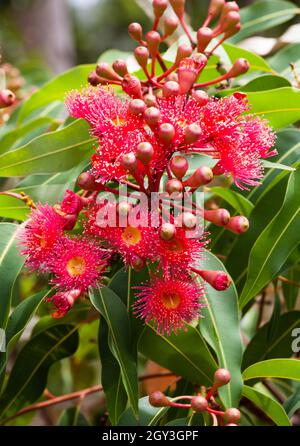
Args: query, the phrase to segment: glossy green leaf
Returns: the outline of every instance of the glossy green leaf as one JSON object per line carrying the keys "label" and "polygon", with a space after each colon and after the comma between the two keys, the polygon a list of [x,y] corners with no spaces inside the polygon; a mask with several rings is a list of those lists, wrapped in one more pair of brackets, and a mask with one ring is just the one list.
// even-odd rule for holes
{"label": "glossy green leaf", "polygon": [[258,238],[250,252],[247,279],[240,298],[240,303],[241,307],[247,304],[258,292],[274,278],[292,251],[299,242],[300,208],[300,167],[295,172],[291,173],[289,180],[285,197],[282,207]]}
{"label": "glossy green leaf", "polygon": [[258,1],[251,5],[241,9],[240,13],[242,26],[240,32],[231,38],[231,42],[238,42],[254,34],[267,29],[275,27],[275,26],[288,21],[300,12],[298,6],[288,1],[276,0],[269,1],[267,0],[261,0],[263,1]]}
{"label": "glossy green leaf", "polygon": [[95,307],[101,314],[104,317],[109,329],[109,346],[120,367],[124,386],[126,390],[130,404],[136,416],[138,415],[138,393],[137,370],[136,361],[132,351],[130,324],[126,308],[120,298],[109,288],[104,288],[102,289],[94,290],[93,294],[90,295],[91,301]]}
{"label": "glossy green leaf", "polygon": [[288,87],[284,87],[273,90],[257,92],[251,92],[247,94],[251,108],[251,112],[268,120],[271,126],[276,129],[279,129],[295,122],[300,119],[300,90],[295,88]]}
{"label": "glossy green leaf", "polygon": [[272,90],[284,87],[289,87],[291,86],[290,82],[283,77],[275,75],[265,74],[252,79],[246,84],[236,88],[228,89],[218,92],[217,95],[221,97],[229,95],[239,91],[246,93],[253,92],[257,92],[261,91]]}
{"label": "glossy green leaf", "polygon": [[87,83],[87,78],[90,72],[94,69],[94,65],[79,65],[59,75],[47,83],[40,89],[31,95],[31,96],[23,105],[19,114],[19,123],[23,122],[27,118],[36,110],[46,106],[55,101],[63,101],[67,92],[73,89],[80,88]]}
{"label": "glossy green leaf", "polygon": [[288,310],[294,310],[297,300],[300,291],[298,286],[296,285],[300,283],[300,265],[297,264],[291,268],[286,272],[285,271],[284,276],[289,282],[282,281],[282,290],[286,306]]}
{"label": "glossy green leaf", "polygon": [[285,410],[289,417],[292,417],[296,411],[300,408],[300,388],[297,388],[295,392],[284,402],[283,406]]}
{"label": "glossy green leaf", "polygon": [[293,311],[284,314],[276,318],[276,327],[272,327],[272,321],[269,322],[262,327],[251,340],[244,353],[242,368],[244,369],[254,363],[268,359],[284,357],[289,357],[293,355],[293,352],[291,348],[292,334],[293,329],[300,326],[300,311]]}
{"label": "glossy green leaf", "polygon": [[276,169],[290,171],[295,171],[296,169],[292,167],[279,163],[275,162],[271,162],[267,160],[263,160],[262,163],[264,168]]}
{"label": "glossy green leaf", "polygon": [[273,71],[269,64],[265,60],[265,59],[258,55],[250,51],[240,47],[234,45],[229,43],[225,43],[222,45],[232,64],[239,58],[245,58],[249,62],[250,66],[249,72],[254,71],[260,71],[268,73]]}
{"label": "glossy green leaf", "polygon": [[203,338],[197,329],[189,325],[186,331],[179,331],[176,335],[164,336],[156,332],[152,326],[148,325],[144,329],[138,344],[139,350],[143,355],[179,375],[193,382],[209,386],[212,382],[214,372],[217,366]]}
{"label": "glossy green leaf", "polygon": [[300,381],[300,362],[296,359],[272,359],[264,361],[252,365],[243,371],[243,377],[245,381],[252,379],[259,378],[278,378],[289,379],[293,380]]}
{"label": "glossy green leaf", "polygon": [[1,288],[0,311],[0,328],[6,328],[7,320],[10,310],[12,290],[16,279],[24,262],[25,258],[19,255],[19,249],[17,243],[17,233],[19,229],[18,225],[10,223],[0,223],[0,278]]}
{"label": "glossy green leaf", "polygon": [[76,120],[75,122],[62,129],[39,136],[24,146],[0,156],[0,176],[4,177],[17,176],[23,176],[33,174],[37,174],[55,173],[70,169],[75,166],[88,157],[92,153],[92,149],[95,139],[90,136],[88,124],[82,120]]}
{"label": "glossy green leaf", "polygon": [[109,347],[109,331],[108,326],[104,317],[101,317],[98,340],[101,363],[101,383],[102,383],[106,398],[106,402],[110,420],[112,425],[116,425],[120,417],[126,408],[127,402],[128,400],[126,390],[123,383],[120,365],[115,357],[112,353]]}
{"label": "glossy green leaf", "polygon": [[281,426],[290,426],[291,424],[289,420],[288,416],[282,406],[276,401],[265,394],[251,387],[245,385],[243,388],[243,396],[247,398],[266,414],[276,425]]}
{"label": "glossy green leaf", "polygon": [[[217,354],[219,366],[227,369],[231,372],[232,378],[231,382],[227,385],[220,389],[220,395],[224,403],[228,407],[232,407],[237,406],[241,395],[242,381],[240,369],[242,358],[242,346],[240,329],[239,324],[239,316],[236,290],[233,283],[226,291],[218,292],[209,285],[205,283],[206,292],[203,298],[203,302],[205,305],[202,310],[203,319],[200,319],[200,328],[203,335],[207,341]],[[204,257],[201,261],[201,269],[210,270],[225,270],[224,266],[220,260],[215,257],[212,253],[206,252]]]}
{"label": "glossy green leaf", "polygon": [[235,191],[227,188],[219,187],[213,187],[209,188],[209,192],[211,192],[215,195],[221,198],[231,205],[237,212],[246,216],[249,216],[255,206],[247,198]]}
{"label": "glossy green leaf", "polygon": [[10,416],[25,406],[37,400],[42,394],[46,386],[48,373],[50,366],[57,361],[74,354],[78,346],[78,338],[77,327],[70,325],[56,325],[40,333],[32,338],[23,348],[20,352],[11,371],[7,385],[1,397],[0,406],[0,411],[2,419]]}
{"label": "glossy green leaf", "polygon": [[268,59],[268,63],[272,66],[272,68],[286,77],[291,80],[294,80],[294,76],[289,63],[294,63],[296,71],[299,67],[300,57],[300,46],[299,42],[294,44],[291,44],[283,47],[281,50],[277,51],[275,55]]}

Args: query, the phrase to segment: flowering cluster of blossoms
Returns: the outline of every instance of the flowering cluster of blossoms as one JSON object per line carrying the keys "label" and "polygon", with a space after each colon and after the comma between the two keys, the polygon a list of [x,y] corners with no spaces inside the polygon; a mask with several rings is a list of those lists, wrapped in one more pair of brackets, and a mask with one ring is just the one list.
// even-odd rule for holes
{"label": "flowering cluster of blossoms", "polygon": [[[226,209],[206,209],[195,202],[196,192],[220,174],[231,175],[236,185],[242,189],[259,184],[263,174],[261,159],[273,155],[274,135],[266,121],[251,114],[246,94],[239,92],[221,99],[210,98],[205,90],[206,86],[216,85],[245,73],[250,67],[245,59],[237,59],[229,71],[212,81],[199,83],[199,78],[213,52],[223,41],[237,32],[240,27],[239,6],[234,2],[212,0],[205,22],[193,38],[184,20],[185,0],[153,0],[154,21],[152,30],[144,35],[140,23],[129,24],[129,34],[139,44],[133,53],[145,76],[145,80],[140,80],[129,72],[126,61],[118,59],[111,65],[101,62],[89,76],[89,85],[81,91],[73,91],[66,97],[66,105],[71,117],[85,119],[90,125],[92,134],[98,139],[98,146],[91,160],[91,169],[78,177],[78,185],[81,190],[78,195],[68,190],[62,203],[55,206],[39,205],[33,212],[23,232],[23,252],[28,255],[28,266],[53,273],[52,282],[58,290],[52,300],[57,309],[56,316],[63,316],[71,307],[77,298],[87,292],[88,288],[99,284],[110,259],[116,253],[121,256],[126,266],[138,271],[152,263],[150,281],[137,289],[134,312],[148,323],[153,323],[160,332],[168,334],[179,329],[199,315],[205,281],[220,292],[230,287],[230,279],[224,271],[210,271],[199,268],[209,237],[200,230],[197,236],[190,234],[198,228],[198,217],[238,234],[247,231],[250,222],[243,216],[231,216]],[[160,52],[160,46],[181,24],[190,44],[179,44],[174,64],[167,67]],[[215,167],[200,166],[194,172],[190,172],[190,159],[196,154],[205,154],[216,160]],[[158,194],[158,224],[153,224],[152,194]],[[78,219],[83,230],[81,237],[65,234],[74,228]],[[173,9],[173,16],[163,17],[167,8]],[[182,196],[188,197],[189,208],[182,204]],[[160,34],[157,29],[162,22],[164,31]],[[213,29],[209,27],[211,22],[217,23]],[[104,192],[106,200],[98,199]],[[147,198],[142,205],[141,195]]]}

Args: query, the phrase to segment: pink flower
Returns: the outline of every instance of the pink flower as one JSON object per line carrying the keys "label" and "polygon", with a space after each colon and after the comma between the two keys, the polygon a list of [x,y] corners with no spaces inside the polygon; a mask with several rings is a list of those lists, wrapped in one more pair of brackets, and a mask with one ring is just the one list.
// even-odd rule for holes
{"label": "pink flower", "polygon": [[60,207],[61,211],[62,211],[67,214],[79,214],[79,213],[82,209],[84,205],[83,201],[79,195],[68,189],[67,189]]}
{"label": "pink flower", "polygon": [[156,277],[150,282],[138,288],[140,291],[136,296],[138,300],[135,304],[135,313],[147,323],[153,322],[157,330],[162,334],[169,334],[173,331],[176,332],[199,315],[199,311],[201,307],[200,299],[203,294],[203,289],[194,281],[189,276],[183,275],[183,277],[176,278],[168,277],[161,278]]}
{"label": "pink flower", "polygon": [[219,160],[213,171],[216,174],[231,174],[237,186],[243,189],[246,189],[245,185],[255,186],[259,184],[263,174],[263,170],[261,159],[275,155],[276,151],[269,151],[275,142],[275,136],[268,125],[266,121],[252,115],[244,113],[249,111],[249,106],[247,100],[232,95],[219,100],[217,99],[211,99],[207,105],[202,109],[199,124],[202,130],[201,144],[197,150],[201,153],[205,149],[208,154]]}
{"label": "pink flower", "polygon": [[40,204],[32,211],[29,219],[22,230],[21,230],[19,238],[22,249],[21,254],[28,256],[26,263],[30,269],[40,269],[45,271],[49,270],[48,260],[52,253],[53,248],[57,242],[63,235],[63,229],[65,222],[63,218],[54,211],[53,207],[47,204]]}
{"label": "pink flower", "polygon": [[54,247],[49,265],[54,277],[52,281],[60,290],[68,290],[77,289],[82,292],[88,289],[89,286],[94,286],[100,282],[107,264],[107,254],[91,240],[84,238],[72,238],[62,237]]}
{"label": "pink flower", "polygon": [[100,87],[86,87],[82,92],[74,91],[69,94],[66,100],[67,107],[72,117],[83,118],[91,125],[93,135],[97,137],[99,141],[99,146],[97,149],[97,153],[92,156],[92,166],[95,177],[102,181],[112,179],[120,179],[126,176],[126,172],[121,164],[121,160],[124,154],[131,152],[138,144],[147,139],[147,133],[143,125],[142,118],[129,113],[129,100],[123,100],[115,95],[112,89]]}

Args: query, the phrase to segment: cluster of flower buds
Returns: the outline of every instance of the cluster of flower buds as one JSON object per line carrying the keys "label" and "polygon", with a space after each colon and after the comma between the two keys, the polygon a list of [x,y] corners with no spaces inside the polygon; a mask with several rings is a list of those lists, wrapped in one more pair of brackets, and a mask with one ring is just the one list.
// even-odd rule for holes
{"label": "cluster of flower buds", "polygon": [[[195,396],[184,395],[173,398],[167,398],[162,392],[156,391],[149,395],[149,401],[152,406],[157,407],[170,407],[186,409],[190,409],[195,412],[202,413],[209,413],[217,422],[217,424],[228,426],[237,426],[241,416],[240,411],[236,408],[229,408],[224,411],[220,410],[219,406],[214,398],[219,388],[226,385],[230,382],[231,378],[230,372],[226,369],[219,369],[215,372],[213,386],[208,391],[206,395],[202,394],[202,393]],[[186,399],[189,403],[178,402]]]}
{"label": "cluster of flower buds", "polygon": [[[139,23],[129,24],[129,35],[138,43],[134,55],[144,74],[144,81],[129,72],[126,61],[117,60],[111,65],[101,61],[89,78],[89,86],[81,91],[72,91],[65,101],[71,117],[86,119],[99,143],[91,159],[91,169],[78,177],[79,194],[67,193],[63,202],[50,209],[64,222],[57,225],[56,217],[48,222],[50,210],[40,207],[34,211],[26,228],[23,242],[30,266],[52,272],[60,294],[53,300],[62,315],[75,300],[74,296],[80,295],[102,278],[104,269],[101,262],[103,251],[120,256],[126,266],[138,271],[150,264],[158,271],[147,283],[138,288],[134,305],[135,313],[163,333],[175,332],[199,316],[202,298],[208,284],[220,292],[231,286],[227,272],[206,270],[201,265],[209,239],[203,221],[222,227],[236,234],[246,232],[250,224],[245,216],[232,216],[223,208],[206,209],[197,199],[199,191],[206,187],[219,175],[231,175],[236,185],[241,188],[258,185],[263,173],[261,159],[273,155],[274,135],[266,121],[250,114],[250,108],[245,94],[238,92],[220,99],[209,97],[204,87],[245,73],[249,66],[246,60],[238,59],[227,73],[214,80],[202,84],[198,82],[212,52],[209,48],[211,39],[223,35],[220,42],[237,31],[239,24],[238,6],[235,2],[211,1],[207,18],[194,40],[185,22],[184,14],[185,0],[153,0],[154,21],[152,29],[145,34]],[[72,231],[79,219],[83,237],[76,242],[79,250],[69,249],[75,260],[68,257],[64,275],[59,275],[48,258],[49,253],[48,244],[54,243],[56,256],[70,246],[70,242],[57,244],[57,240],[66,238],[65,231]],[[159,46],[174,32],[179,23],[189,38],[189,44],[179,44],[173,65],[167,67]],[[199,154],[208,156],[215,161],[214,167],[203,166],[193,167]],[[173,18],[163,18],[168,6],[174,10]],[[54,223],[52,238],[43,232]],[[207,26],[219,17],[219,21],[213,30]],[[89,253],[91,244],[95,245],[95,257]],[[117,96],[114,87],[122,88],[123,94]],[[39,233],[38,239],[33,237],[33,229]],[[67,292],[73,293],[70,298],[66,299]],[[62,269],[67,256],[60,263]],[[158,32],[162,24],[163,33]]]}

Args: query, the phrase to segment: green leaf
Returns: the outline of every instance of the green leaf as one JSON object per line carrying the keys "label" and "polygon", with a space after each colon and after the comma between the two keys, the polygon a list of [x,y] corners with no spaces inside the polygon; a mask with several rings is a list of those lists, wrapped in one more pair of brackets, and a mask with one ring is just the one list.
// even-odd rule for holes
{"label": "green leaf", "polygon": [[71,407],[73,408],[66,409],[61,415],[57,423],[58,426],[90,426],[89,422],[87,420],[84,415],[80,412],[80,408],[78,407]]}
{"label": "green leaf", "polygon": [[275,178],[264,195],[260,196],[254,209],[251,214],[250,229],[245,233],[238,236],[228,256],[226,263],[226,267],[232,276],[239,291],[240,290],[244,282],[247,272],[249,255],[254,244],[264,229],[278,212],[283,203],[286,191],[288,178],[290,174],[287,172],[282,172],[283,177],[279,181]]}
{"label": "green leaf", "polygon": [[120,366],[117,360],[109,348],[109,329],[104,317],[101,317],[98,340],[101,363],[101,383],[102,383],[106,398],[106,402],[110,420],[113,426],[117,424],[120,417],[126,408],[128,397],[122,380],[122,376]]}
{"label": "green leaf", "polygon": [[139,423],[135,418],[131,408],[128,408],[123,414],[119,421],[118,426],[139,426],[137,425],[146,426],[153,426],[157,425],[159,421],[165,414],[169,408],[167,407],[157,408],[150,405],[148,396],[139,399],[138,403],[139,417]]}
{"label": "green leaf", "polygon": [[299,264],[296,264],[296,265],[289,269],[284,275],[284,277],[288,279],[291,283],[286,282],[282,281],[282,290],[287,310],[293,310],[295,307],[299,293],[299,288],[297,285],[300,281],[300,268]]}
{"label": "green leaf", "polygon": [[298,7],[294,4],[288,1],[276,0],[269,1],[267,0],[261,0],[263,1],[258,1],[251,5],[243,8],[240,10],[242,26],[240,32],[231,38],[231,42],[238,42],[252,35],[270,28],[272,28],[279,24],[287,22],[300,12]]}
{"label": "green leaf", "polygon": [[100,62],[105,62],[111,64],[116,60],[119,59],[125,60],[127,65],[128,71],[131,73],[135,73],[135,72],[140,70],[140,67],[137,62],[133,54],[134,53],[119,50],[117,49],[110,49],[108,50],[103,52],[100,56],[98,60],[98,64]]}
{"label": "green leaf", "polygon": [[47,129],[52,130],[56,130],[59,123],[53,119],[46,116],[39,116],[39,117],[20,127],[15,128],[1,137],[0,144],[0,155],[6,152],[14,149],[20,145],[23,145],[31,139],[37,136],[37,133],[41,133]]}
{"label": "green leaf", "polygon": [[85,159],[91,154],[93,144],[96,140],[89,135],[89,126],[84,120],[76,120],[75,122],[62,129],[39,136],[24,146],[0,156],[0,176],[4,177],[17,176],[23,176],[33,174],[41,174],[61,172],[69,169],[78,164]]}
{"label": "green leaf", "polygon": [[18,120],[20,124],[36,110],[46,106],[55,101],[63,101],[67,92],[71,90],[80,88],[87,83],[87,78],[90,72],[94,69],[94,65],[80,65],[65,72],[56,77],[47,83],[40,89],[34,93],[32,95],[23,105],[20,111]]}
{"label": "green leaf", "polygon": [[292,334],[293,329],[300,326],[300,311],[293,311],[284,314],[277,318],[276,319],[276,327],[272,331],[272,322],[269,322],[260,329],[248,344],[244,354],[242,368],[244,369],[256,362],[268,359],[293,356],[293,352],[291,348]]}
{"label": "green leaf", "polygon": [[19,255],[19,251],[17,243],[17,233],[19,229],[19,226],[11,223],[0,223],[0,231],[1,235],[0,242],[0,281],[1,285],[0,314],[0,328],[6,328],[7,320],[10,310],[12,290],[16,279],[23,265],[25,258]]}
{"label": "green leaf", "polygon": [[263,160],[262,163],[264,167],[265,168],[276,169],[290,171],[295,171],[296,169],[292,167],[279,163],[275,162],[271,162],[267,160]]}
{"label": "green leaf", "polygon": [[156,331],[152,326],[148,325],[144,329],[138,344],[139,350],[143,355],[179,375],[193,382],[209,386],[212,384],[213,375],[217,367],[217,365],[210,352],[203,338],[197,329],[191,326],[187,326],[187,330],[178,332],[176,335],[164,336]]}
{"label": "green leaf", "polygon": [[299,388],[284,402],[283,406],[289,417],[292,417],[295,412],[300,408],[300,388]]}
{"label": "green leaf", "polygon": [[[203,298],[204,306],[202,310],[203,317],[200,321],[199,326],[204,337],[216,353],[219,361],[219,366],[227,369],[231,372],[232,378],[231,382],[227,385],[220,389],[220,395],[226,407],[233,407],[237,406],[241,395],[242,383],[241,372],[240,372],[242,357],[242,347],[236,289],[233,283],[226,291],[218,292],[209,285],[205,285],[206,291]],[[212,253],[206,252],[204,257],[201,261],[201,269],[208,270],[225,270],[224,266],[220,260],[215,257]]]}
{"label": "green leaf", "polygon": [[289,63],[293,63],[295,65],[296,71],[299,67],[300,57],[300,43],[296,43],[292,44],[286,46],[280,50],[272,57],[267,60],[272,67],[272,68],[286,77],[290,80],[294,80],[294,76]]}
{"label": "green leaf", "polygon": [[32,338],[23,348],[20,352],[11,371],[7,385],[1,397],[0,406],[0,411],[2,419],[10,416],[15,413],[23,407],[37,400],[42,394],[46,386],[48,373],[50,366],[56,361],[74,354],[78,346],[78,338],[77,327],[70,325],[56,325],[40,333]]}
{"label": "green leaf", "polygon": [[237,212],[246,216],[249,216],[255,206],[245,197],[237,192],[227,188],[219,187],[212,187],[208,189],[210,193],[211,192],[215,195],[222,198],[234,208]]}
{"label": "green leaf", "polygon": [[292,251],[299,242],[299,235],[298,231],[300,223],[300,167],[296,171],[291,174],[289,180],[283,205],[279,211],[257,239],[250,253],[248,267],[248,275],[240,299],[240,306],[243,307],[266,285],[274,278]]}
{"label": "green leaf", "polygon": [[265,74],[252,79],[247,83],[241,87],[223,90],[217,92],[217,96],[221,97],[230,95],[236,92],[240,91],[245,93],[252,92],[256,92],[277,89],[283,87],[289,87],[291,86],[290,82],[283,77],[275,75]]}
{"label": "green leaf", "polygon": [[287,415],[285,411],[281,405],[276,401],[263,393],[251,387],[245,385],[243,388],[243,396],[247,398],[266,414],[276,425],[281,426],[290,426],[291,424]]}
{"label": "green leaf", "polygon": [[137,367],[135,358],[132,352],[131,339],[131,334],[129,320],[126,308],[118,296],[109,288],[104,288],[102,289],[94,290],[94,293],[90,295],[91,301],[92,303],[105,319],[109,330],[109,346],[120,367],[124,386],[126,390],[131,406],[136,416],[138,416],[138,392]]}
{"label": "green leaf", "polygon": [[284,127],[295,122],[300,119],[300,90],[295,88],[288,87],[278,88],[279,89],[257,92],[251,92],[247,94],[248,99],[251,106],[251,112],[268,120],[271,126],[277,129]]}
{"label": "green leaf", "polygon": [[269,73],[273,71],[269,64],[260,56],[250,51],[240,47],[233,45],[229,43],[225,43],[222,45],[225,50],[232,64],[239,58],[245,58],[249,62],[250,66],[249,72],[254,71],[260,71]]}
{"label": "green leaf", "polygon": [[243,371],[243,377],[245,381],[252,379],[259,378],[278,378],[289,379],[293,380],[300,381],[300,361],[293,359],[272,359],[264,361],[252,365]]}

